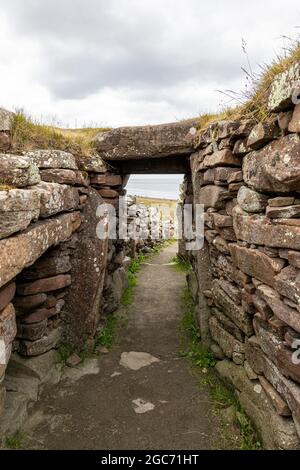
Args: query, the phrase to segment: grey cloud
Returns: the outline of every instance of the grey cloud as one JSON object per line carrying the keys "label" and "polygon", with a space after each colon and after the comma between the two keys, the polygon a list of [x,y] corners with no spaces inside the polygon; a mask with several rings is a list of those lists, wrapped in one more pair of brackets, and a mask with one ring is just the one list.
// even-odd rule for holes
{"label": "grey cloud", "polygon": [[[9,0],[1,5],[1,12],[5,14],[12,33],[20,42],[23,38],[34,41],[40,47],[32,72],[32,79],[51,93],[53,101],[66,100],[80,101],[108,89],[124,91],[126,97],[143,106],[160,103],[167,103],[171,109],[192,112],[201,108],[201,103],[216,103],[207,92],[208,86],[226,89],[242,77],[241,66],[246,64],[241,48],[241,37],[247,37],[255,52],[255,62],[264,62],[270,51],[270,45],[264,45],[264,38],[273,27],[277,36],[287,31],[277,29],[283,25],[289,25],[289,20],[298,12],[296,0],[289,0],[290,7],[282,9],[282,5],[271,0],[254,0],[250,2],[215,0],[205,1],[198,0]],[[186,89],[191,90],[191,100],[186,99]],[[196,86],[197,92],[193,95]]]}
{"label": "grey cloud", "polygon": [[[165,10],[154,15],[139,7],[137,1],[127,0],[113,0],[109,2],[101,0],[71,0],[57,1],[11,0],[4,9],[16,30],[27,37],[32,37],[39,41],[41,51],[39,75],[38,79],[59,99],[82,99],[106,87],[122,87],[142,89],[150,87],[171,86],[193,79],[200,81],[206,81],[221,76],[225,82],[231,78],[233,71],[238,71],[240,62],[239,37],[236,44],[236,53],[232,53],[226,41],[220,41],[220,36],[212,35],[213,24],[207,26],[201,31],[200,22],[202,15],[197,9],[198,2],[190,1],[199,17],[199,30],[183,32],[182,36],[175,39],[168,32],[169,25]],[[205,47],[205,35],[210,36],[210,48]]]}

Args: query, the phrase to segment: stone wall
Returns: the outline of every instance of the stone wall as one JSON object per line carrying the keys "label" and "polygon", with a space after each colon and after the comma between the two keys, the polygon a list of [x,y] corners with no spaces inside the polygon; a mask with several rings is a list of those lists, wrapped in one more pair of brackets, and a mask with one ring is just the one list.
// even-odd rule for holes
{"label": "stone wall", "polygon": [[[133,257],[141,251],[147,253],[157,241],[149,239],[132,241],[128,240],[102,240],[97,237],[97,226],[101,219],[97,213],[97,208],[107,202],[115,207],[118,216],[118,197],[124,195],[128,177],[113,173],[98,155],[75,158],[72,154],[55,150],[37,150],[20,155],[0,154],[0,340],[5,341],[0,344],[1,362],[9,365],[0,365],[0,438],[6,434],[15,432],[25,419],[28,403],[38,399],[40,386],[47,381],[59,380],[61,369],[57,350],[63,345],[75,351],[93,350],[95,336],[107,316],[118,308],[124,290],[127,286],[127,270]],[[129,198],[129,221],[134,219],[141,209]],[[144,236],[149,226],[139,228]],[[4,133],[9,138],[9,128]]]}
{"label": "stone wall", "polygon": [[189,277],[189,284],[199,306],[198,317],[203,341],[213,352],[218,362],[216,368],[219,374],[233,385],[242,405],[254,422],[267,448],[295,449],[300,447],[300,372],[299,355],[296,350],[300,343],[300,105],[294,106],[291,97],[293,88],[291,80],[300,79],[298,63],[291,71],[277,77],[271,89],[268,104],[272,116],[266,123],[258,123],[252,120],[223,121],[214,123],[198,136],[195,153],[191,155],[192,183],[187,189],[187,200],[193,190],[194,204],[205,204],[205,242],[203,250],[190,254],[194,270]]}

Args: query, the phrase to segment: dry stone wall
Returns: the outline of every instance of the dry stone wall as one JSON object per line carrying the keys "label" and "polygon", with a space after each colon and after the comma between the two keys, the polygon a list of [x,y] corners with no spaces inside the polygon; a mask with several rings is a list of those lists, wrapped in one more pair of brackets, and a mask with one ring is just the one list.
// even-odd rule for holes
{"label": "dry stone wall", "polygon": [[[294,81],[299,69],[298,63],[291,71],[277,77],[271,89],[269,99],[269,109],[273,114],[268,123],[257,123],[251,120],[223,121],[214,123],[198,136],[195,153],[191,155],[192,182],[186,190],[192,192],[194,203],[205,205],[205,243],[203,249],[191,255],[194,271],[189,277],[189,282],[198,305],[198,317],[203,341],[213,352],[218,362],[216,368],[220,375],[229,381],[236,391],[240,401],[254,422],[267,448],[295,449],[300,447],[300,363],[299,359],[300,333],[300,105],[294,105],[291,96]],[[191,199],[188,191],[185,199]]]}
{"label": "dry stone wall", "polygon": [[[125,187],[129,177],[112,172],[97,154],[76,158],[70,153],[54,150],[36,150],[20,155],[0,154],[0,341],[1,364],[0,369],[0,441],[3,436],[16,432],[26,418],[28,404],[38,399],[40,387],[47,381],[56,381],[60,380],[62,367],[57,351],[61,346],[78,351],[94,349],[94,337],[103,326],[106,317],[119,307],[123,292],[127,285],[127,271],[134,256],[141,251],[147,253],[156,241],[149,238],[133,240],[102,240],[97,237],[97,226],[100,220],[97,211],[99,206],[108,203],[115,207],[117,216],[119,196],[126,195]],[[129,199],[129,214],[132,221],[139,213],[134,200]],[[2,126],[9,139],[9,114],[2,114],[6,119]]]}

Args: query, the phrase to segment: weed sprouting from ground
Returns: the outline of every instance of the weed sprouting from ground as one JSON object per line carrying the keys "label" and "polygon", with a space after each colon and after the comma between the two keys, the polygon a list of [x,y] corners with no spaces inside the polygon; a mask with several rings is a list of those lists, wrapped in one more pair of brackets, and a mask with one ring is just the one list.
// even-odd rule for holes
{"label": "weed sprouting from ground", "polygon": [[58,349],[58,355],[60,359],[61,363],[66,364],[69,357],[73,354],[74,350],[72,346],[68,343],[63,343]]}
{"label": "weed sprouting from ground", "polygon": [[9,436],[8,435],[5,439],[5,445],[7,449],[14,450],[21,450],[24,446],[24,444],[25,434],[20,431],[19,431],[14,434],[15,435]]}
{"label": "weed sprouting from ground", "polygon": [[152,256],[158,254],[166,247],[175,242],[172,240],[168,240],[157,244],[152,248],[150,253],[146,254],[140,254],[135,258],[131,262],[128,272],[128,286],[125,290],[122,297],[121,304],[126,307],[130,306],[133,302],[134,298],[134,292],[135,288],[138,284],[137,274],[140,270],[143,263],[150,260]]}
{"label": "weed sprouting from ground", "polygon": [[117,315],[112,314],[107,317],[107,318],[105,326],[101,332],[96,340],[95,345],[95,347],[101,346],[107,348],[107,349],[111,349],[115,341],[117,333],[118,327],[120,326],[121,322],[121,317]]}
{"label": "weed sprouting from ground", "polygon": [[178,255],[171,259],[171,262],[174,263],[174,267],[180,272],[186,273],[190,272],[192,268],[191,263],[187,260]]}
{"label": "weed sprouting from ground", "polygon": [[[180,327],[183,334],[182,339],[183,346],[178,353],[180,357],[185,357],[191,360],[193,367],[193,371],[201,387],[207,386],[211,400],[213,411],[220,419],[222,423],[222,438],[224,442],[224,447],[238,448],[242,450],[259,450],[263,447],[250,421],[238,400],[233,390],[216,375],[214,367],[216,362],[211,352],[201,344],[201,340],[196,317],[195,303],[191,293],[188,288],[185,288],[182,295],[182,307],[183,315]],[[230,424],[232,430],[228,428],[228,424],[222,413],[228,409],[232,410],[233,423]]]}
{"label": "weed sprouting from ground", "polygon": [[126,307],[132,304],[132,303],[134,299],[134,290],[138,283],[137,277],[137,273],[140,271],[142,263],[146,261],[149,257],[149,256],[142,254],[140,254],[134,259],[132,261],[129,268],[128,273],[128,286],[125,290],[122,297],[121,304]]}
{"label": "weed sprouting from ground", "polygon": [[187,287],[182,294],[182,306],[184,314],[182,319],[181,326],[181,330],[187,333],[188,341],[187,347],[179,352],[179,357],[187,357],[191,359],[194,365],[199,366],[203,368],[210,368],[215,365],[215,361],[212,353],[208,350],[201,344],[198,326],[196,321],[195,304],[192,296]]}

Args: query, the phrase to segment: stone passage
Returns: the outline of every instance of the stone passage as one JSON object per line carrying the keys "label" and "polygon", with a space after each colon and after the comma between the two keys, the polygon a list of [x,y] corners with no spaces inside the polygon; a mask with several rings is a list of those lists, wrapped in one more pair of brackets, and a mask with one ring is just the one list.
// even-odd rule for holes
{"label": "stone passage", "polygon": [[[99,219],[95,210],[106,201],[117,208],[119,197],[125,194],[129,173],[185,173],[183,203],[204,205],[205,243],[201,250],[187,253],[184,240],[180,242],[180,254],[190,259],[194,269],[189,276],[189,285],[198,306],[198,321],[203,344],[210,348],[218,360],[216,371],[234,387],[241,403],[255,424],[267,448],[294,449],[300,448],[300,194],[300,104],[294,105],[292,99],[295,81],[300,80],[300,64],[296,63],[290,69],[276,77],[266,96],[269,116],[264,122],[248,119],[215,122],[201,130],[197,119],[174,124],[116,129],[96,136],[94,154],[85,157],[55,150],[35,150],[22,155],[10,155],[12,114],[0,109],[0,177],[0,351],[8,363],[0,366],[0,436],[13,432],[25,420],[28,400],[37,400],[40,384],[57,377],[56,348],[67,343],[79,350],[92,350],[95,335],[108,314],[117,308],[123,288],[127,285],[126,269],[137,250],[147,251],[156,241],[150,240],[128,243],[124,240],[102,241],[95,236]],[[140,411],[158,406],[147,397],[137,396],[133,404]],[[155,354],[155,334],[151,337],[144,337],[146,352]],[[27,388],[17,379],[21,376],[37,379],[34,386],[29,380]],[[161,311],[159,302],[156,310],[167,317],[168,310]],[[142,318],[147,321],[149,312],[145,307]],[[160,303],[164,303],[164,291],[160,291]]]}
{"label": "stone passage", "polygon": [[190,286],[199,305],[198,314],[202,341],[210,347],[219,361],[216,368],[220,375],[228,380],[236,390],[240,401],[260,432],[266,447],[286,449],[299,448],[300,424],[300,364],[299,357],[300,335],[300,118],[300,105],[295,106],[291,99],[294,80],[300,78],[298,63],[291,70],[277,77],[270,91],[268,105],[271,117],[268,122],[257,123],[250,120],[242,121],[216,122],[199,135],[195,146],[196,152],[191,155],[192,181],[187,180],[186,200],[190,200],[192,192],[194,202],[205,205],[205,247],[197,253],[183,254],[191,258],[194,268],[189,280]]}
{"label": "stone passage", "polygon": [[180,297],[185,284],[185,276],[179,273],[171,266],[166,266],[177,252],[177,246],[173,245],[154,257],[150,264],[144,265],[139,275],[139,281],[133,305],[129,309],[128,326],[111,352],[99,359],[87,361],[85,366],[68,370],[59,386],[48,386],[30,414],[27,424],[28,433],[27,440],[29,448],[36,449],[178,449],[212,449],[219,445],[218,422],[212,414],[209,396],[197,384],[196,379],[192,375],[186,360],[178,358],[179,334],[178,326],[181,316]]}

